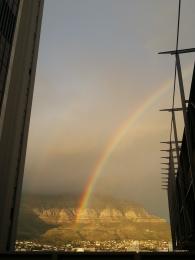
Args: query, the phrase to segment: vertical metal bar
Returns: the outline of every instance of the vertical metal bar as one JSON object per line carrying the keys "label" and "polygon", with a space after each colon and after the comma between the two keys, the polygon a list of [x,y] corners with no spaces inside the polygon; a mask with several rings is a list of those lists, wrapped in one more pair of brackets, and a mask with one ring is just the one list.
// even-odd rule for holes
{"label": "vertical metal bar", "polygon": [[[173,129],[175,142],[176,152],[177,161],[178,165],[178,169],[182,172],[182,170],[180,160],[179,148],[178,141],[177,129],[176,124],[175,112],[173,110],[172,113],[172,117]],[[181,194],[183,206],[184,206],[185,202],[185,196],[183,187],[183,183],[181,183],[180,176],[178,176],[179,184],[181,188]],[[173,156],[172,154],[172,158],[173,160]]]}
{"label": "vertical metal bar", "polygon": [[173,194],[171,194],[172,192],[168,186],[168,192],[167,190],[168,196],[168,200],[169,210],[170,222],[171,234],[173,249],[174,251],[176,248],[176,243],[175,228],[174,214],[172,213],[174,213],[172,205],[172,200],[171,196]]}
{"label": "vertical metal bar", "polygon": [[190,171],[193,183],[193,184],[194,198],[195,196],[195,173],[193,168],[192,159],[192,148],[190,134],[189,122],[188,121],[186,107],[185,96],[183,80],[181,68],[179,53],[175,55],[176,59],[176,64],[178,77],[180,92],[181,100],[183,111],[183,115],[185,127],[185,134],[187,146],[189,163]]}
{"label": "vertical metal bar", "polygon": [[[173,109],[172,112],[172,118],[173,130],[175,142],[176,154],[178,165],[178,169],[180,169],[182,171],[179,158],[179,150],[178,139],[176,123],[175,113]],[[177,176],[179,183],[181,194],[181,203],[182,201],[181,209],[183,206],[183,211],[185,208],[185,195],[183,191],[183,186],[180,179],[178,175],[177,174]],[[170,157],[172,166],[174,170],[175,173],[174,165],[174,161],[172,151],[171,152]],[[181,217],[180,214],[180,208],[179,206],[178,211],[179,217]],[[186,230],[184,227],[184,234],[183,234],[184,236],[186,235],[185,230]],[[174,195],[177,196],[177,194]],[[179,225],[180,227],[180,222]],[[176,173],[178,174],[178,172]],[[183,232],[180,232],[182,233],[183,233]],[[176,190],[176,187],[175,188]],[[182,227],[181,228],[182,230]]]}
{"label": "vertical metal bar", "polygon": [[176,241],[176,247],[179,248],[179,246],[178,242],[182,240],[183,236],[184,238],[186,234],[185,231],[185,227],[182,226],[180,211],[181,206],[179,203],[177,195],[178,191],[176,183],[175,170],[174,164],[173,153],[172,144],[170,144],[170,182],[172,188],[173,200],[173,205],[175,225]]}
{"label": "vertical metal bar", "polygon": [[171,215],[171,220],[173,227],[171,231],[172,233],[172,238],[173,248],[176,249],[177,245],[177,240],[179,233],[178,235],[177,229],[178,225],[177,210],[177,200],[175,190],[175,174],[173,166],[171,162],[172,162],[172,144],[170,143],[169,161],[169,182],[168,186],[169,190],[169,199]]}
{"label": "vertical metal bar", "polygon": [[[185,221],[185,225],[188,225],[191,230],[191,223],[186,207],[185,195],[184,190],[184,184],[181,179],[178,172],[177,178],[178,178],[181,194],[183,210]],[[176,121],[175,117],[175,113],[176,112],[172,111],[172,117],[173,129],[175,141],[176,149],[177,158],[178,164],[178,168],[180,172],[181,176],[183,174],[183,170],[181,166],[179,152],[178,138],[177,133]],[[183,235],[186,236],[186,227],[184,230],[185,234]],[[172,156],[173,158],[173,155]],[[174,167],[174,164],[173,165]]]}
{"label": "vertical metal bar", "polygon": [[172,112],[172,119],[173,125],[174,137],[175,141],[176,153],[178,165],[179,165],[179,151],[178,138],[176,124],[175,113],[173,109]]}

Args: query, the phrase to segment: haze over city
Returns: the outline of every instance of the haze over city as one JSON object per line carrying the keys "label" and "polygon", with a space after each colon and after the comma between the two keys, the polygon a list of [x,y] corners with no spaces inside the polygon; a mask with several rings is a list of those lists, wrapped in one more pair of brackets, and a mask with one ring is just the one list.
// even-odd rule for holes
{"label": "haze over city", "polygon": [[[177,22],[177,1],[133,0],[81,0],[67,0],[61,1],[45,0],[42,29],[30,127],[23,190],[27,192],[50,193],[77,192],[82,193],[85,188],[89,177],[93,172],[104,151],[116,136],[120,128],[134,116],[133,123],[126,124],[126,133],[119,141],[110,154],[103,166],[93,188],[93,192],[105,194],[136,201],[142,204],[153,213],[168,218],[167,195],[161,188],[160,163],[162,154],[160,141],[165,141],[169,139],[170,119],[169,114],[159,112],[159,108],[167,108],[171,103],[171,95],[173,86],[174,64],[174,58],[169,56],[161,56],[156,53],[165,50],[171,50],[175,48]],[[179,48],[187,48],[194,47],[193,22],[195,5],[193,0],[182,1],[181,22]],[[194,55],[189,54],[182,58],[182,66],[184,73],[184,81],[187,94],[190,86]],[[183,129],[182,118],[178,117],[178,128],[181,136]],[[179,105],[178,93],[176,93],[176,101]]]}

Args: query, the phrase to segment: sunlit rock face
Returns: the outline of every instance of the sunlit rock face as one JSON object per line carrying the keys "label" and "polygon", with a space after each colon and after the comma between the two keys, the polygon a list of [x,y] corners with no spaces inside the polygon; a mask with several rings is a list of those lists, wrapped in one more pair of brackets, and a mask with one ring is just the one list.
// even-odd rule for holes
{"label": "sunlit rock face", "polygon": [[121,220],[119,219],[123,217],[123,216],[122,212],[120,210],[112,208],[105,208],[107,209],[103,209],[100,213],[99,219],[100,218],[102,220],[112,221],[115,220]]}
{"label": "sunlit rock face", "polygon": [[136,213],[132,210],[129,210],[125,212],[125,216],[127,219],[134,220],[138,217]]}
{"label": "sunlit rock face", "polygon": [[99,217],[98,211],[94,210],[96,209],[83,208],[85,209],[80,209],[77,213],[76,217],[76,221],[81,223],[83,222],[87,223],[88,222],[92,222],[96,221]]}
{"label": "sunlit rock face", "polygon": [[48,242],[58,241],[64,243],[64,241],[77,240],[101,240],[124,239],[170,239],[170,233],[169,226],[164,219],[161,218],[148,213],[143,207],[138,204],[125,201],[111,199],[102,197],[100,198],[96,198],[85,208],[78,208],[77,204],[72,197],[60,196],[62,197],[48,196],[38,196],[34,197],[33,195],[22,200],[19,223],[19,238],[24,239],[39,239]]}
{"label": "sunlit rock face", "polygon": [[52,208],[50,209],[40,209],[36,208],[32,211],[37,214],[40,219],[49,224],[62,224],[71,221],[71,219],[69,215],[67,213],[65,209]]}
{"label": "sunlit rock face", "polygon": [[79,210],[72,208],[52,208],[48,209],[40,208],[34,208],[33,210],[36,215],[42,220],[48,224],[55,224],[57,225],[64,224],[76,221],[80,223],[85,223],[97,221],[106,222],[119,222],[127,220],[134,222],[165,222],[165,220],[155,216],[149,214],[146,210],[138,208],[128,209],[124,211],[114,208],[107,208],[109,207],[99,210],[91,208],[84,208]]}

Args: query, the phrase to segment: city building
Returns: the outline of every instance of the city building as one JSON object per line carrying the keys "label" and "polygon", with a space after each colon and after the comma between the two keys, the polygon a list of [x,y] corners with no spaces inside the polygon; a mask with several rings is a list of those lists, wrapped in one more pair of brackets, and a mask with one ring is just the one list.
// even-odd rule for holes
{"label": "city building", "polygon": [[0,252],[4,252],[11,251],[14,247],[20,198],[22,184],[28,132],[32,101],[38,50],[43,7],[44,0],[1,0],[0,3]]}
{"label": "city building", "polygon": [[[173,250],[194,250],[195,246],[195,159],[194,155],[195,151],[195,97],[195,67],[194,67],[189,98],[186,98],[185,93],[183,78],[180,61],[180,55],[195,52],[195,48],[187,49],[164,52],[161,54],[168,54],[175,55],[176,63],[176,69],[178,78],[181,101],[181,108],[176,108],[173,102],[172,108],[161,110],[166,111],[171,113],[171,123],[170,140],[161,143],[168,145],[167,150],[161,150],[169,155],[161,158],[168,160],[166,172],[161,174],[166,175],[166,183],[163,183],[163,189],[167,190],[169,206],[170,219],[172,238]],[[179,112],[183,114],[184,126],[183,136],[182,140],[178,140],[177,125],[175,113]]]}

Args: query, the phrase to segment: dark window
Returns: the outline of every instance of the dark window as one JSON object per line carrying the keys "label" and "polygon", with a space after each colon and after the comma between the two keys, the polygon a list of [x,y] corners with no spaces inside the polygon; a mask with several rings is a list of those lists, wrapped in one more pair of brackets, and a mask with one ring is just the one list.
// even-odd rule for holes
{"label": "dark window", "polygon": [[0,80],[0,112],[3,99],[4,93],[7,74],[10,58],[11,49],[15,27],[17,16],[17,12],[19,4],[19,0],[0,0]]}
{"label": "dark window", "polygon": [[12,25],[15,24],[16,20],[16,16],[13,14],[12,10],[8,4],[7,1],[3,0],[2,2],[1,0],[0,15],[0,31],[4,36],[9,43],[11,43],[14,31],[14,27],[16,27]]}

